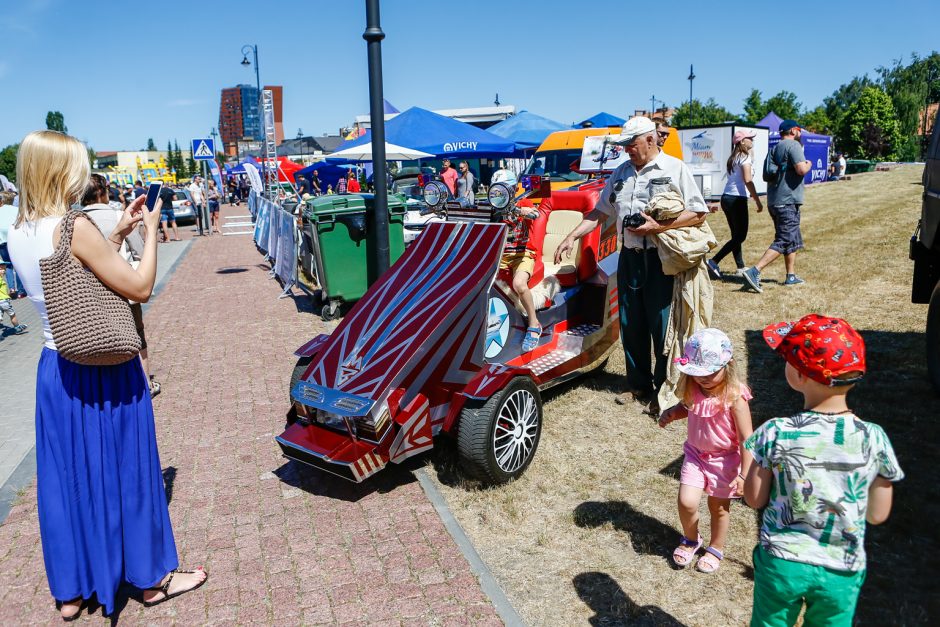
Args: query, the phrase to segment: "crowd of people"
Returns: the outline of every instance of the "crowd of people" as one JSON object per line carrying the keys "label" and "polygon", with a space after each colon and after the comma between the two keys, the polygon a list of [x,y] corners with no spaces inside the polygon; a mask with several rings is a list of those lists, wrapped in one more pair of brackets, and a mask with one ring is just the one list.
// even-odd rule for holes
{"label": "crowd of people", "polygon": [[[666,272],[658,254],[664,232],[703,229],[710,210],[685,163],[660,151],[669,131],[639,116],[628,121],[615,141],[631,156],[608,179],[596,205],[557,247],[556,263],[600,223],[617,223],[621,242],[617,279],[620,331],[626,362],[628,391],[617,400],[640,402],[662,427],[686,419],[687,434],[677,502],[681,534],[672,557],[676,566],[714,574],[724,559],[732,503],[738,498],[763,511],[759,541],[753,551],[755,585],[752,625],[794,624],[805,604],[804,624],[850,625],[866,568],[865,525],[883,523],[891,509],[892,483],[904,477],[885,431],[851,412],[847,396],[867,370],[864,340],[845,320],[816,314],[767,327],[762,334],[768,346],[785,360],[785,381],[804,398],[804,409],[796,415],[774,419],[754,429],[749,408],[753,394],[735,360],[735,349],[726,334],[708,324],[667,340],[677,283],[691,279]],[[122,190],[90,171],[83,144],[55,130],[30,133],[20,145],[17,164],[18,207],[1,249],[42,320],[44,343],[36,377],[37,475],[41,540],[49,588],[64,620],[73,620],[93,594],[110,614],[122,581],[140,589],[145,605],[156,604],[203,585],[208,575],[202,569],[179,570],[158,455],[151,398],[158,392],[150,376],[140,303],[149,300],[155,281],[158,231],[177,230],[171,208],[176,191],[167,185],[153,210],[145,206],[146,191],[140,183]],[[800,223],[805,167],[798,124],[784,121],[781,140],[761,169],[769,187],[767,206],[775,227],[774,241],[758,263],[747,268],[740,248],[747,235],[748,196],[764,209],[754,185],[753,134],[736,133],[721,205],[732,236],[711,259],[698,258],[704,272],[720,280],[719,262],[731,254],[742,277],[760,293],[760,271],[783,255],[789,287],[803,282],[794,272],[795,256],[802,246]],[[129,358],[80,359],[99,338],[74,339],[70,331],[86,322],[64,311],[71,299],[94,304],[100,291],[78,285],[62,287],[49,260],[71,254],[126,307],[105,317],[132,319],[138,351]],[[529,208],[509,227],[520,230],[504,253],[502,265],[511,270],[529,319],[523,350],[531,350],[541,334],[534,305],[524,299],[531,270],[525,230],[541,209]],[[199,229],[216,227],[222,193],[210,183],[206,194],[197,176],[189,190],[193,202],[207,210]],[[474,183],[465,161],[456,169],[445,159],[440,176],[455,198],[472,198]],[[661,192],[679,200],[679,210],[668,220],[656,220],[650,212]],[[712,532],[706,544],[699,533],[699,502],[706,496]],[[315,175],[298,184],[302,195],[324,193]],[[339,193],[354,193],[359,183],[351,171],[337,186]],[[11,309],[0,278],[0,315]],[[243,198],[238,183],[228,183],[230,199]],[[710,303],[700,303],[702,319],[710,319]],[[0,193],[0,211],[14,205]]]}

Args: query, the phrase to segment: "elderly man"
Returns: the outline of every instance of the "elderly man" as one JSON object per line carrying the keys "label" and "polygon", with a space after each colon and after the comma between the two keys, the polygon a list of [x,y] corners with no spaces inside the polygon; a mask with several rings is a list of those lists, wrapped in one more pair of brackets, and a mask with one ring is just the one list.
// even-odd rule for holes
{"label": "elderly man", "polygon": [[[615,223],[622,243],[617,273],[621,337],[626,359],[628,391],[617,398],[618,403],[625,404],[630,396],[647,407],[647,413],[658,416],[659,408],[656,396],[666,377],[665,339],[673,296],[673,277],[665,275],[651,236],[675,228],[698,225],[704,222],[708,210],[690,171],[683,162],[662,152],[658,146],[655,124],[645,116],[631,118],[613,142],[623,145],[631,160],[618,167],[607,181],[595,209],[560,243],[555,256],[556,264],[571,251],[577,239],[590,232],[602,221],[608,226]],[[651,181],[666,178],[681,194],[686,208],[677,218],[659,223],[644,212],[651,198]],[[638,213],[646,220],[636,228],[623,228],[623,218]],[[652,363],[651,350],[655,352],[655,370]]]}

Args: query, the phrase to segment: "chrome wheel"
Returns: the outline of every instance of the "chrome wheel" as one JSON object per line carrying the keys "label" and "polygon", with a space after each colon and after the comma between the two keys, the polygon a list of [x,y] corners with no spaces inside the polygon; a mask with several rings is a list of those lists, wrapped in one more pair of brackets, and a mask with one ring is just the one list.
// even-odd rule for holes
{"label": "chrome wheel", "polygon": [[514,473],[528,461],[536,447],[539,428],[539,413],[536,399],[529,389],[520,389],[511,393],[504,401],[498,412],[492,442],[495,460],[500,470],[506,473]]}

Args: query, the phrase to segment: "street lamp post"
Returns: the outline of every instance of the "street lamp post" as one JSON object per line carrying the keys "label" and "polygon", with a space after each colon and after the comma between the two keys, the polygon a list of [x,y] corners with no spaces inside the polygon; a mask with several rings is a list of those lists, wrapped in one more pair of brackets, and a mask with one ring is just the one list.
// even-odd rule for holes
{"label": "street lamp post", "polygon": [[690,73],[688,77],[690,84],[689,111],[690,126],[694,125],[693,102],[693,82],[695,78],[693,67],[694,66],[690,65]]}
{"label": "street lamp post", "polygon": [[[259,123],[262,124],[261,99],[261,93],[260,72],[258,58],[258,48],[257,44],[252,45],[246,44],[240,49],[243,56],[241,63],[242,66],[247,67],[253,63],[248,58],[248,52],[253,52],[254,65],[256,77],[256,84],[258,99],[257,108]],[[261,173],[262,185],[262,197],[266,192],[266,177],[264,172]],[[263,167],[267,167],[266,163]]]}
{"label": "street lamp post", "polygon": [[298,128],[297,137],[299,144],[300,142],[301,154],[301,159],[302,163],[306,166],[305,157],[305,148],[303,138],[303,134],[302,129]]}
{"label": "street lamp post", "polygon": [[363,36],[367,43],[370,99],[370,119],[372,142],[374,201],[371,224],[375,238],[375,252],[374,263],[376,279],[388,269],[390,264],[386,165],[382,67],[381,42],[385,37],[380,25],[379,0],[365,0],[367,27]]}

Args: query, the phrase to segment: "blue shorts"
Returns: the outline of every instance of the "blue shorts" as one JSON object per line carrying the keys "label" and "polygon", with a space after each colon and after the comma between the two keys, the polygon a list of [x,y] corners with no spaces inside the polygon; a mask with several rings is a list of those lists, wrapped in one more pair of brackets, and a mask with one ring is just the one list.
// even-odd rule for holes
{"label": "blue shorts", "polygon": [[769,248],[784,255],[796,252],[804,247],[800,226],[800,211],[801,205],[793,204],[769,206],[769,212],[773,221],[775,229],[774,240]]}
{"label": "blue shorts", "polygon": [[161,208],[161,221],[166,222],[175,222],[175,213],[172,207],[168,208]]}

